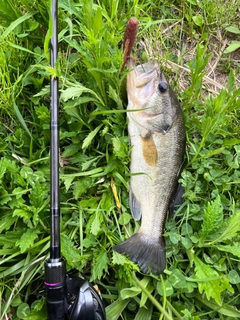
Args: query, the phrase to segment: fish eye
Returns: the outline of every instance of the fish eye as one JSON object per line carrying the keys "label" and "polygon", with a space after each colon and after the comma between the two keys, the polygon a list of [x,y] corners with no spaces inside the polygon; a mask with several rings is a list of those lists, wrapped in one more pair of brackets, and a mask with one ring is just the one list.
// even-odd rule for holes
{"label": "fish eye", "polygon": [[165,82],[160,82],[158,85],[158,90],[162,93],[166,92],[168,88],[168,84]]}

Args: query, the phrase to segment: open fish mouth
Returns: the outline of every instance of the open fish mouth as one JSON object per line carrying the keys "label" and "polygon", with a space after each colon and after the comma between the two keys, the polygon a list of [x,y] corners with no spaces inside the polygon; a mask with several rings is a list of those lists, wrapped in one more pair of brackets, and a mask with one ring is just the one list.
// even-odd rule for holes
{"label": "open fish mouth", "polygon": [[[157,61],[152,61],[142,64],[135,66],[132,58],[129,58],[128,65],[132,70],[128,75],[128,88],[129,99],[134,101],[138,100],[143,102],[153,95],[156,90],[156,88],[160,81],[161,76],[161,72]],[[135,106],[139,105],[136,102]],[[136,107],[140,109],[140,106]]]}
{"label": "open fish mouth", "polygon": [[135,66],[135,65],[132,59],[130,57],[129,61],[130,59],[129,67],[133,69],[132,74],[135,78],[137,88],[141,88],[147,84],[154,79],[157,79],[159,76],[160,71],[158,62],[156,61],[152,61],[142,64]]}

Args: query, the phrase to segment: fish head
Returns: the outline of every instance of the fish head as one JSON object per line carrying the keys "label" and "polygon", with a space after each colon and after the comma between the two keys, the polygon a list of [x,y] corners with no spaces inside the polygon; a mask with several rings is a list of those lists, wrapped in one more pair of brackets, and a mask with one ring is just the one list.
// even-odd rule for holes
{"label": "fish head", "polygon": [[144,127],[150,131],[156,131],[164,133],[164,131],[169,130],[181,109],[179,103],[164,74],[160,69],[159,63],[156,61],[151,61],[141,65],[135,66],[133,60],[130,58],[127,65],[133,70],[128,73],[127,80],[128,104],[128,109],[136,111],[139,110],[139,112],[131,112],[131,117],[143,127]]}

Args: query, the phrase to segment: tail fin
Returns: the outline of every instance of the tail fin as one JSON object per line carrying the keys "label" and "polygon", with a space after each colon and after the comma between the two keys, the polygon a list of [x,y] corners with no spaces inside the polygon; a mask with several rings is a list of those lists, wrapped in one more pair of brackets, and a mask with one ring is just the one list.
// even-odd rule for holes
{"label": "tail fin", "polygon": [[145,235],[138,232],[125,241],[113,247],[114,250],[119,253],[123,253],[129,256],[130,260],[138,264],[140,268],[143,273],[149,273],[149,269],[154,275],[160,275],[164,271],[166,264],[166,253],[164,249],[165,244],[163,238],[157,240]]}

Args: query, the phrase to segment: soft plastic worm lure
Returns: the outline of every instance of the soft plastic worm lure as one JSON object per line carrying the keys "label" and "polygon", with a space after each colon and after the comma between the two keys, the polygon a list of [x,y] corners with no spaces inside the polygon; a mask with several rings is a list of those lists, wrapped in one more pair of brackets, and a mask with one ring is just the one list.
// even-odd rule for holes
{"label": "soft plastic worm lure", "polygon": [[123,46],[124,54],[123,63],[121,68],[121,72],[122,72],[127,62],[128,58],[131,58],[131,53],[134,43],[136,39],[138,28],[138,21],[136,18],[132,17],[133,18],[130,18],[126,26],[126,30],[125,30]]}

